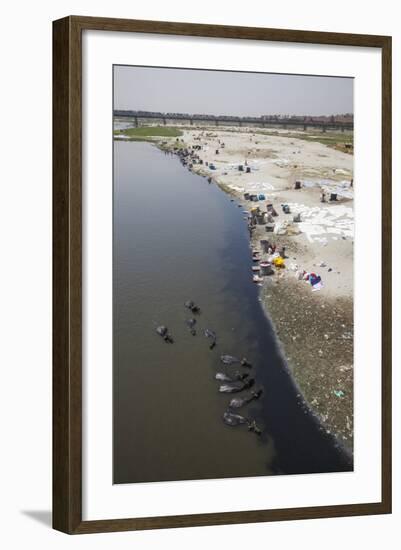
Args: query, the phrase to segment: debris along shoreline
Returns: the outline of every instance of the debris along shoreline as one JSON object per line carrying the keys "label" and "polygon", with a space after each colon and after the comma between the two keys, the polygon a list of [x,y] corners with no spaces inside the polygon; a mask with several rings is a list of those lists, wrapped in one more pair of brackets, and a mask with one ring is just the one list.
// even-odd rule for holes
{"label": "debris along shoreline", "polygon": [[275,135],[259,135],[252,127],[234,131],[221,129],[217,131],[205,128],[187,130],[182,128],[183,137],[156,143],[162,150],[178,155],[183,165],[193,172],[205,177],[209,184],[215,183],[237,203],[249,228],[254,270],[249,274],[260,287],[260,299],[265,313],[273,323],[291,374],[306,403],[328,433],[335,436],[340,444],[351,453],[353,448],[353,249],[353,156],[330,148],[320,143]]}

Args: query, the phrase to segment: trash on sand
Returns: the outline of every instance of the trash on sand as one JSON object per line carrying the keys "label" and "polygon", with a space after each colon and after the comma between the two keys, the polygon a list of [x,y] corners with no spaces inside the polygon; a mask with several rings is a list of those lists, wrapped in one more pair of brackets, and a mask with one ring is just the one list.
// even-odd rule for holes
{"label": "trash on sand", "polygon": [[342,365],[338,367],[338,370],[341,372],[346,372],[352,370],[353,366],[351,365]]}
{"label": "trash on sand", "polygon": [[345,393],[341,390],[334,390],[333,392],[336,397],[343,398],[345,395]]}

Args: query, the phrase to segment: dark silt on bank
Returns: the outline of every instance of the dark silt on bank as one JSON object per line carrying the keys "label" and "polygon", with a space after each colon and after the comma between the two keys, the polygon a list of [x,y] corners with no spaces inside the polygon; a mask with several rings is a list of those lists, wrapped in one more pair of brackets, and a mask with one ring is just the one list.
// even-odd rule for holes
{"label": "dark silt on bank", "polygon": [[[113,329],[113,483],[124,483],[342,471],[352,470],[352,462],[325,432],[305,407],[281,357],[272,325],[264,314],[259,300],[258,287],[252,283],[249,238],[242,211],[225,193],[202,177],[190,173],[176,158],[147,143],[114,141]],[[254,366],[249,372],[255,379],[255,389],[264,388],[262,397],[236,412],[255,420],[263,430],[262,437],[248,432],[246,426],[229,427],[221,420],[232,396],[219,394],[215,372],[247,371],[239,366],[224,367],[218,358],[225,353],[240,357],[246,356]],[[191,335],[184,321],[192,315],[182,305],[190,298],[200,305],[202,312],[197,318],[197,336]],[[174,344],[167,344],[154,331],[159,324],[167,325],[174,339]],[[217,347],[211,351],[203,334],[204,327],[217,332]]]}

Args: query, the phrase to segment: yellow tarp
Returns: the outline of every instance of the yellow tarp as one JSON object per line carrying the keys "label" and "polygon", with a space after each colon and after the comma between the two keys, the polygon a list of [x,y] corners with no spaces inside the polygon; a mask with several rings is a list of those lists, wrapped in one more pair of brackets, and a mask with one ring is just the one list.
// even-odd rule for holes
{"label": "yellow tarp", "polygon": [[276,266],[274,267],[283,268],[285,267],[284,259],[281,257],[276,257],[278,258],[274,258],[273,263]]}

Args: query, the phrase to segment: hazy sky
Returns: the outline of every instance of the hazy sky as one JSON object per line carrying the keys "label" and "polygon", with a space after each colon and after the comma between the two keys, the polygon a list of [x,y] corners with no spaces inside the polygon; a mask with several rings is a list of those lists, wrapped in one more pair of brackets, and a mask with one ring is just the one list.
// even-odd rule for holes
{"label": "hazy sky", "polygon": [[125,66],[114,66],[114,109],[190,113],[194,114],[239,115],[259,116],[265,114],[292,114],[327,115],[353,112],[353,79],[349,78],[252,73]]}

